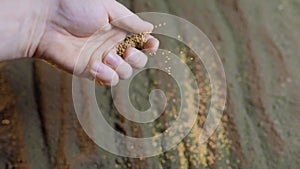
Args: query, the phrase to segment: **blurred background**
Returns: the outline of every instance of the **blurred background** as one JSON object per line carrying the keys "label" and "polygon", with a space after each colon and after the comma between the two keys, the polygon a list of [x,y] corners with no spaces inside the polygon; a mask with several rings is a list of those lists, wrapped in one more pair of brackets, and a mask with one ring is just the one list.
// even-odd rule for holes
{"label": "blurred background", "polygon": [[[300,163],[300,95],[299,91],[300,83],[300,30],[300,0],[274,0],[270,1],[252,0],[186,0],[120,0],[120,2],[135,12],[161,12],[173,14],[186,19],[200,28],[209,38],[218,51],[224,66],[227,80],[227,102],[221,123],[216,131],[205,144],[198,145],[197,141],[200,129],[206,116],[207,101],[210,97],[209,80],[206,72],[200,60],[186,59],[186,63],[190,66],[195,74],[200,87],[202,99],[197,122],[189,135],[174,148],[166,153],[150,158],[127,158],[114,155],[100,148],[87,136],[78,122],[72,100],[72,76],[55,68],[41,60],[20,60],[0,63],[0,169],[111,169],[115,168],[150,169],[168,168],[189,169],[209,168],[213,169],[260,168],[264,169],[275,168],[299,169]],[[177,108],[168,107],[168,112],[153,124],[146,126],[136,124],[125,119],[117,112],[112,104],[109,88],[97,87],[95,91],[101,108],[106,112],[105,117],[116,130],[130,136],[139,137],[148,137],[165,130],[174,117]],[[158,87],[168,90],[169,96],[173,97],[177,96],[176,87],[169,86],[162,80],[167,79],[165,74],[153,71],[147,71],[137,76],[137,83],[130,88],[138,95],[130,96],[135,106],[142,110],[148,109],[149,105],[145,104],[148,92]],[[167,41],[161,37],[162,46],[170,46],[174,48],[172,52],[179,54],[181,58],[193,58],[193,53],[184,47]]]}

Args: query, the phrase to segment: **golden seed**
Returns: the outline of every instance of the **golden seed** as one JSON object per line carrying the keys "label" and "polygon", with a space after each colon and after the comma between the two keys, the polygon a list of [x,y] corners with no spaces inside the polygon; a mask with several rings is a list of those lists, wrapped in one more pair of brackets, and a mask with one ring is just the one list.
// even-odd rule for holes
{"label": "golden seed", "polygon": [[121,42],[117,48],[117,54],[121,56],[123,56],[124,53],[127,48],[130,47],[136,48],[140,50],[141,50],[146,42],[146,41],[145,37],[146,33],[141,33],[137,34],[134,34],[125,38],[123,41],[124,42]]}

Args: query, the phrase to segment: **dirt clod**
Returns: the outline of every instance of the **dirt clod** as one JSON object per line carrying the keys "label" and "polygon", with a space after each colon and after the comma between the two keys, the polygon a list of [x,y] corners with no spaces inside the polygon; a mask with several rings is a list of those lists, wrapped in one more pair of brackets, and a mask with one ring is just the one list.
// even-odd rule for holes
{"label": "dirt clod", "polygon": [[6,119],[5,119],[0,122],[4,125],[9,125],[10,123],[10,121]]}

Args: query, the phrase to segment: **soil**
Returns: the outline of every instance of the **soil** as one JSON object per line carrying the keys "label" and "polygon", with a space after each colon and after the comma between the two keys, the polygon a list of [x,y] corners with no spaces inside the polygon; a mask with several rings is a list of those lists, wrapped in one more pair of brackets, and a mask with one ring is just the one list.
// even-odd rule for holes
{"label": "soil", "polygon": [[[198,122],[188,136],[175,148],[161,155],[149,158],[125,158],[114,155],[98,147],[84,132],[78,122],[73,106],[71,91],[71,76],[39,60],[22,60],[0,63],[0,169],[70,169],[155,168],[178,168],[182,169],[215,168],[237,169],[268,168],[282,168],[299,169],[300,160],[300,134],[298,130],[300,126],[300,95],[298,91],[300,84],[299,67],[300,63],[299,54],[300,35],[299,30],[300,23],[299,16],[300,2],[295,0],[278,0],[270,2],[257,0],[251,1],[239,1],[235,0],[219,1],[192,0],[188,1],[176,0],[146,0],[133,1],[127,0],[120,0],[123,4],[136,12],[156,11],[174,14],[189,20],[201,29],[209,38],[216,48],[223,62],[227,79],[228,93],[226,109],[222,118],[222,123],[212,137],[204,145],[199,145],[195,142],[206,115],[206,108],[207,104],[204,99],[199,110]],[[176,115],[176,110],[171,109],[159,120],[148,126],[143,126],[131,123],[118,114],[111,105],[110,89],[97,86],[96,95],[101,97],[101,108],[106,112],[105,116],[116,129],[134,137],[140,137],[154,135],[164,130]],[[161,42],[162,47],[173,49],[173,53],[181,55],[190,64],[205,92],[201,93],[203,98],[209,98],[210,91],[206,84],[209,80],[206,75],[205,68],[194,58],[192,52],[183,46],[179,46],[176,50],[173,43]],[[140,81],[144,82],[132,87],[140,95],[131,97],[133,101],[141,96],[147,96],[149,88],[161,87],[171,91],[172,87],[159,82],[165,75],[150,71],[143,76],[139,76]],[[142,97],[134,104],[141,109],[147,108],[146,99]]]}

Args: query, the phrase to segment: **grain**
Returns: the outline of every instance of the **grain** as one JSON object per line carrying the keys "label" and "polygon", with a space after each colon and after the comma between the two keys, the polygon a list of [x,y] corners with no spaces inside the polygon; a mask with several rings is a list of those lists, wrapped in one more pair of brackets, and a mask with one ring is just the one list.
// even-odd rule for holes
{"label": "grain", "polygon": [[140,50],[141,50],[146,42],[145,34],[146,35],[148,33],[140,33],[138,34],[134,34],[125,38],[124,41],[119,44],[117,48],[117,54],[121,56],[123,56],[124,53],[127,48],[130,47],[136,48]]}

